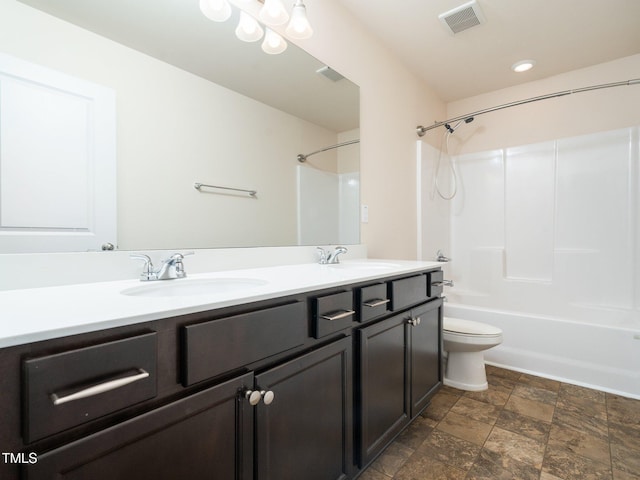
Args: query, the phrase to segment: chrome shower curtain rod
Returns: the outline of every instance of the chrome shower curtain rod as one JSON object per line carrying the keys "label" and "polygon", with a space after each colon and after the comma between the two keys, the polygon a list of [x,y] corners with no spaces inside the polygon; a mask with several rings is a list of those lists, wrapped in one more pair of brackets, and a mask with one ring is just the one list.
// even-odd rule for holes
{"label": "chrome shower curtain rod", "polygon": [[334,145],[306,154],[298,154],[296,159],[300,162],[305,162],[308,157],[318,153],[337,148],[344,146],[350,145],[355,143],[359,143],[360,139],[353,140],[347,141]]}
{"label": "chrome shower curtain rod", "polygon": [[601,89],[622,86],[628,86],[636,84],[640,84],[640,78],[624,81],[597,85],[563,91],[530,98],[524,100],[516,101],[485,109],[459,116],[443,121],[434,123],[433,125],[426,127],[420,125],[417,128],[417,133],[420,137],[424,136],[427,131],[458,121],[499,110],[524,104],[572,94]]}

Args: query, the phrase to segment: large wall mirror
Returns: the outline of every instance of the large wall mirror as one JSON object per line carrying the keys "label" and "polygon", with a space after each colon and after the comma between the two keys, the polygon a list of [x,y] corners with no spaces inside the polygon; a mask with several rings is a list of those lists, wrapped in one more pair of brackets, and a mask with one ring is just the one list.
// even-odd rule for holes
{"label": "large wall mirror", "polygon": [[[115,160],[116,238],[110,240],[118,249],[129,250],[304,245],[359,242],[359,88],[341,75],[326,75],[328,67],[290,43],[281,55],[266,55],[259,44],[239,41],[234,34],[239,12],[225,23],[212,22],[201,14],[197,0],[0,0],[4,12],[0,21],[0,52],[110,89],[115,97]],[[339,144],[347,145],[310,156],[303,164],[296,157]],[[43,251],[64,251],[84,249],[50,246]],[[195,183],[239,189],[195,188]]]}

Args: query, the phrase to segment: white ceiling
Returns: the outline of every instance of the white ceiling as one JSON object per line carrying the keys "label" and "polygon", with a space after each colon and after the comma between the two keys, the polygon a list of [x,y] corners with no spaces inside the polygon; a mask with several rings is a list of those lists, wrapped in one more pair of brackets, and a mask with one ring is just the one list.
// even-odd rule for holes
{"label": "white ceiling", "polygon": [[[628,56],[640,53],[640,0],[477,0],[486,19],[485,23],[454,35],[448,33],[438,19],[438,15],[466,3],[468,0],[337,0],[354,13],[359,20],[402,60],[416,74],[425,80],[441,99],[448,102]],[[512,73],[510,66],[521,59],[534,59],[537,63],[533,70],[520,74]],[[629,79],[611,79],[618,82]]]}

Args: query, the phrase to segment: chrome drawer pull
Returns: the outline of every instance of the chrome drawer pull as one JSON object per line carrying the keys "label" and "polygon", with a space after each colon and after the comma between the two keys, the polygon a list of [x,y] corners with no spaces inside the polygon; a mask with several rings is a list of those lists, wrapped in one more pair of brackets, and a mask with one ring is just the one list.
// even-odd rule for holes
{"label": "chrome drawer pull", "polygon": [[362,304],[367,307],[373,308],[384,305],[390,302],[390,299],[376,299],[366,302]]}
{"label": "chrome drawer pull", "polygon": [[434,286],[438,287],[441,286],[448,286],[453,287],[454,285],[453,281],[451,280],[444,280],[440,281],[432,282],[431,285]]}
{"label": "chrome drawer pull", "polygon": [[143,379],[149,377],[149,373],[143,369],[138,369],[139,373],[129,376],[105,382],[59,398],[55,393],[51,395],[51,399],[54,405],[60,405],[68,402],[93,396],[119,388],[126,385]]}
{"label": "chrome drawer pull", "polygon": [[356,313],[354,310],[342,310],[332,314],[322,315],[321,318],[326,320],[331,321],[342,319],[353,315]]}

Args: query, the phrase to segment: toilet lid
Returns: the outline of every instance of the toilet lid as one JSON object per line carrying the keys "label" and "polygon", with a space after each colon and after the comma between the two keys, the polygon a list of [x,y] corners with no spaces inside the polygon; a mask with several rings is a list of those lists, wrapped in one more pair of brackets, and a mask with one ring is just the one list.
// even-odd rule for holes
{"label": "toilet lid", "polygon": [[447,317],[443,317],[443,330],[462,334],[481,335],[498,335],[502,334],[502,330],[494,326],[483,323],[462,319]]}

